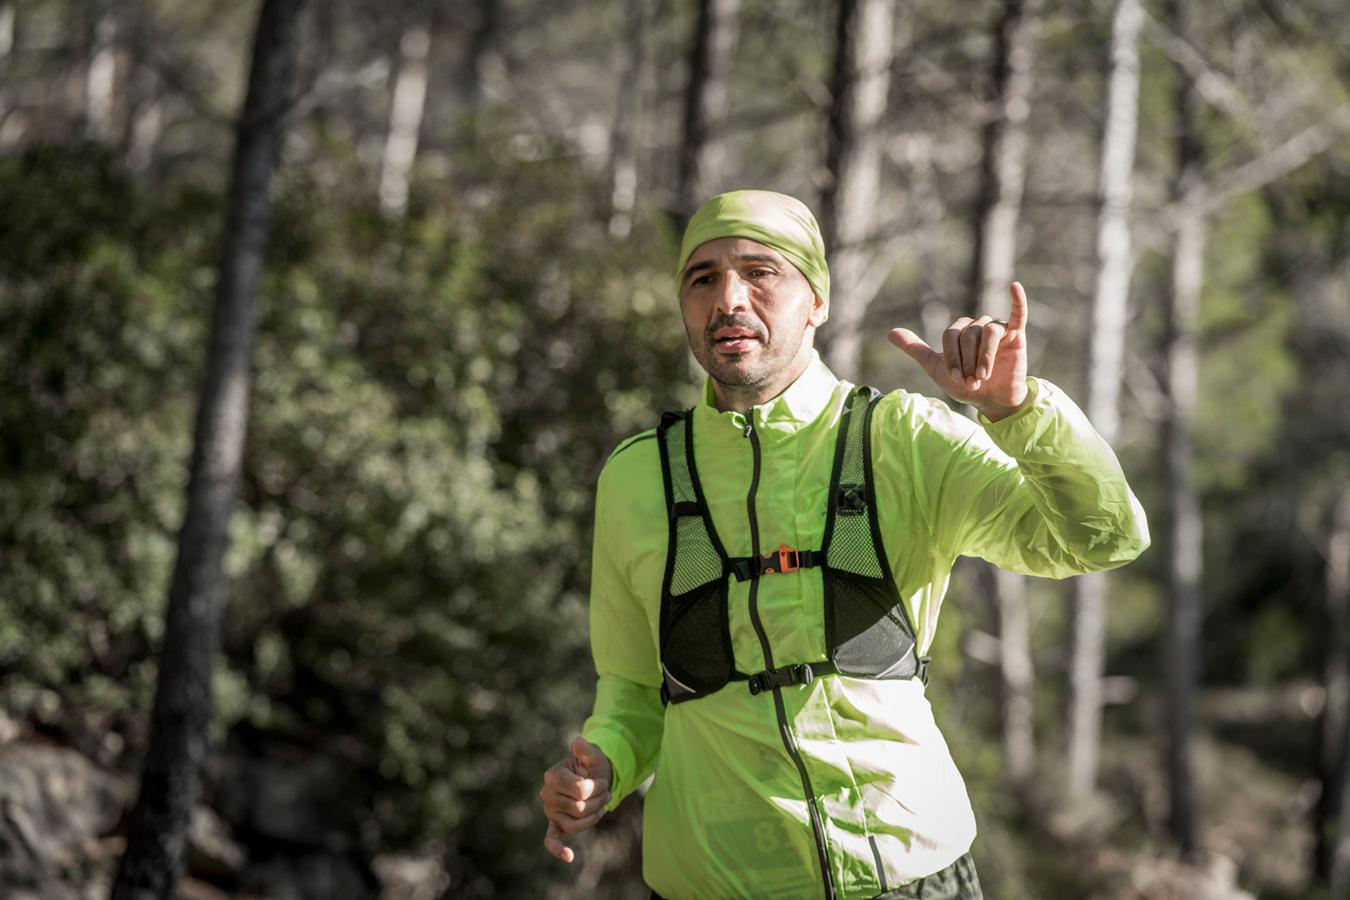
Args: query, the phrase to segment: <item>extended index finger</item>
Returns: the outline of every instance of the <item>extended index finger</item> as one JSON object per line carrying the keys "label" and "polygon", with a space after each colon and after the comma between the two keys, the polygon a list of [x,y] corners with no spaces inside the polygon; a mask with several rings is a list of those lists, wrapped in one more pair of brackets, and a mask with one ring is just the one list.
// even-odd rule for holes
{"label": "extended index finger", "polygon": [[1007,328],[1009,332],[1025,330],[1028,318],[1028,301],[1022,285],[1018,282],[1013,282],[1010,289],[1012,302]]}
{"label": "extended index finger", "polygon": [[549,821],[544,842],[546,849],[559,860],[570,864],[575,858],[575,852],[563,843],[563,833],[554,822]]}

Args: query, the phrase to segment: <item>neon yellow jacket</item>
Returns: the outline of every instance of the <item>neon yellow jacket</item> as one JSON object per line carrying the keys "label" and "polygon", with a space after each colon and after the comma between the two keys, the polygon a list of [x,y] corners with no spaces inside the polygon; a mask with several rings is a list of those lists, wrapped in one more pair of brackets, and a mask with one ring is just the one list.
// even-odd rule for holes
{"label": "neon yellow jacket", "polygon": [[[825,885],[801,775],[787,748],[790,741],[810,777],[836,898],[870,898],[946,867],[968,850],[976,833],[970,802],[919,682],[829,676],[783,690],[789,737],[780,733],[774,700],[736,681],[704,699],[662,706],[657,625],[669,530],[655,430],[628,439],[610,456],[598,484],[590,617],[592,652],[599,677],[595,705],[582,734],[603,749],[614,768],[612,807],[656,771],[644,808],[643,872],[646,882],[665,898],[822,897]],[[1027,407],[1007,419],[981,426],[928,398],[896,390],[880,400],[872,421],[872,452],[879,519],[887,556],[917,633],[920,654],[931,645],[953,562],[960,555],[978,556],[1011,571],[1055,578],[1120,566],[1149,545],[1146,519],[1112,452],[1076,406],[1052,384],[1032,378]],[[694,413],[695,461],[716,530],[732,557],[752,553],[747,499],[757,461],[760,476],[754,498],[762,547],[820,548],[838,422],[850,384],[837,380],[818,359],[785,393],[744,415],[716,410],[709,386]],[[777,665],[826,658],[821,570],[810,569],[761,578],[757,606]],[[731,581],[729,603],[730,628],[737,669],[748,673],[766,668],[747,606],[750,583]]]}

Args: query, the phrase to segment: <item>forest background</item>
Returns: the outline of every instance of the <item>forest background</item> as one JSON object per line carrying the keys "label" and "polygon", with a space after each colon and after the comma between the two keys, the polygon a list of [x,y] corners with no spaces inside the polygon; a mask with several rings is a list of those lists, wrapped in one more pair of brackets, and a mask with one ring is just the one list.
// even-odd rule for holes
{"label": "forest background", "polygon": [[[156,692],[196,683],[173,666],[197,666],[213,689],[190,696],[204,735],[183,817],[185,879],[155,889],[192,897],[640,897],[640,797],[605,819],[569,869],[545,853],[536,790],[587,712],[593,691],[586,622],[592,487],[617,442],[696,397],[700,376],[686,350],[670,276],[680,224],[700,197],[745,185],[788,191],[812,204],[825,226],[836,288],[824,356],[843,378],[928,392],[919,370],[883,338],[900,324],[929,336],[970,308],[1001,312],[1014,274],[1032,297],[1032,370],[1066,388],[1110,438],[1149,514],[1155,545],[1138,563],[1103,579],[1015,580],[963,565],[946,602],[929,696],[973,796],[982,835],[973,852],[991,898],[1347,897],[1350,805],[1346,798],[1350,558],[1350,21],[1342,0],[1014,0],[970,2],[703,0],[265,0],[3,0],[0,4],[0,798],[0,885],[9,897],[106,897],[124,850],[153,832],[156,779],[138,777],[179,717],[150,715]],[[219,449],[202,426],[223,333],[240,334],[247,436],[223,506],[229,545],[195,618],[165,618],[196,595],[173,574],[194,553],[189,472]],[[256,331],[229,332],[229,310],[256,301]]]}

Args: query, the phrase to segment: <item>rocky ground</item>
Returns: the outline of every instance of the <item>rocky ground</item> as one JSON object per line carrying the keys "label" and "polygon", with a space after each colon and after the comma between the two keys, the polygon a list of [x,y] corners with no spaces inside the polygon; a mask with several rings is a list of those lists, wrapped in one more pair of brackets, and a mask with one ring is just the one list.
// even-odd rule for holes
{"label": "rocky ground", "polygon": [[[1002,851],[1045,861],[1021,868],[1036,871],[1037,890],[1001,883],[1001,895],[1060,900],[1302,900],[1319,896],[1306,887],[1312,842],[1306,818],[1316,798],[1316,784],[1299,775],[1300,734],[1304,732],[1299,703],[1262,703],[1243,696],[1212,697],[1205,736],[1196,743],[1196,774],[1202,823],[1201,851],[1194,862],[1184,865],[1164,848],[1166,797],[1157,747],[1131,737],[1112,737],[1104,748],[1100,793],[1071,809],[1048,798],[1028,819],[1033,825]],[[441,852],[432,847],[422,856],[373,853],[347,803],[343,772],[323,756],[259,754],[229,743],[218,751],[207,776],[206,801],[193,811],[187,876],[179,889],[183,900],[335,900],[436,900],[448,882]],[[133,797],[134,776],[109,763],[120,756],[103,736],[60,742],[0,715],[0,897],[12,900],[104,900],[116,860],[123,848],[126,816]],[[615,872],[631,885],[638,844],[640,810],[630,801],[581,846],[580,860],[552,900],[621,895]],[[997,865],[999,836],[985,834],[982,853]]]}
{"label": "rocky ground", "polygon": [[[323,758],[259,758],[228,750],[218,756],[210,776],[212,805],[200,804],[193,810],[186,877],[179,888],[183,900],[217,900],[258,897],[280,900],[432,900],[439,895],[445,877],[436,859],[379,854],[369,861],[359,848],[360,827],[344,811],[341,775]],[[116,860],[124,848],[126,819],[134,794],[134,777],[102,766],[82,752],[30,733],[6,718],[0,726],[0,897],[12,900],[104,900]]]}

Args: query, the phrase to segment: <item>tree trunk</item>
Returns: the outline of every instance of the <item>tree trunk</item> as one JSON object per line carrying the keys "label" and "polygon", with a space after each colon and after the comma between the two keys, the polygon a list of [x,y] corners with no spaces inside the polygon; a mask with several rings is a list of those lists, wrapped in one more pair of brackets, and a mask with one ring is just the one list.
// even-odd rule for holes
{"label": "tree trunk", "polygon": [[970,307],[972,313],[1006,309],[1010,302],[1008,293],[1016,250],[1017,224],[1025,180],[1027,135],[1026,130],[1032,97],[1034,56],[1040,25],[1041,0],[1005,0],[1003,14],[996,33],[994,66],[991,80],[990,117],[984,128],[980,186],[976,204],[979,226],[976,231],[971,280],[978,290]]}
{"label": "tree trunk", "polygon": [[[1132,175],[1138,119],[1139,66],[1138,35],[1144,16],[1139,0],[1120,0],[1114,14],[1107,107],[1099,179],[1100,208],[1097,241],[1098,271],[1093,301],[1087,372],[1088,416],[1107,443],[1114,442],[1119,427],[1119,403],[1132,258],[1129,220],[1132,200]],[[1091,792],[1096,780],[1100,747],[1105,641],[1107,575],[1096,573],[1075,579],[1069,671],[1068,762],[1068,795],[1080,796]]]}
{"label": "tree trunk", "polygon": [[627,237],[631,230],[638,183],[637,160],[637,138],[641,88],[645,75],[647,51],[646,39],[649,0],[629,0],[625,11],[622,70],[620,76],[616,114],[610,137],[610,205],[609,234],[616,239]]}
{"label": "tree trunk", "polygon": [[126,852],[120,862],[112,894],[113,900],[168,900],[183,869],[187,826],[199,792],[199,774],[207,753],[213,706],[211,680],[225,589],[222,562],[228,543],[228,526],[238,484],[249,406],[250,363],[256,318],[255,297],[269,231],[270,210],[269,189],[281,139],[300,0],[265,0],[259,14],[246,99],[239,121],[204,380],[196,420],[185,516],[170,588],[148,748],[138,797],[130,818]]}
{"label": "tree trunk", "polygon": [[690,54],[683,127],[673,208],[677,226],[682,229],[699,205],[714,189],[720,175],[721,161],[720,145],[715,136],[725,114],[728,82],[738,37],[737,20],[740,0],[699,0],[697,25]]}
{"label": "tree trunk", "polygon": [[831,327],[828,332],[831,367],[843,377],[860,381],[863,317],[873,297],[863,294],[865,277],[872,254],[867,247],[876,227],[875,214],[880,186],[882,138],[894,49],[893,42],[895,0],[839,0],[827,154],[828,185],[821,202],[822,223],[831,257]]}
{"label": "tree trunk", "polygon": [[467,109],[475,113],[486,101],[494,80],[504,66],[498,46],[500,32],[500,0],[476,0],[477,21],[471,36],[467,50],[464,79]]}
{"label": "tree trunk", "polygon": [[[996,36],[992,86],[994,112],[984,132],[980,187],[976,205],[975,242],[967,313],[973,315],[1006,311],[1010,304],[1008,292],[1013,277],[1017,224],[1025,179],[1026,155],[1026,125],[1030,108],[1035,46],[1039,26],[1040,0],[1006,0]],[[1023,578],[1002,571],[985,574],[981,580],[989,592],[999,620],[1005,769],[1010,783],[1020,787],[1028,784],[1034,769],[1034,737],[1032,721],[1034,675]]]}
{"label": "tree trunk", "polygon": [[85,76],[84,128],[86,137],[94,141],[106,143],[114,137],[114,115],[116,68],[115,44],[116,26],[112,5],[104,0],[98,0],[89,6],[90,26],[89,48]]}
{"label": "tree trunk", "polygon": [[121,42],[127,49],[122,91],[124,111],[120,140],[120,151],[125,169],[133,175],[143,175],[150,171],[155,162],[156,152],[163,127],[163,83],[151,60],[151,45],[155,37],[149,21],[143,16],[135,16],[124,22]]}
{"label": "tree trunk", "polygon": [[1025,580],[1022,576],[985,565],[992,596],[996,598],[999,619],[1000,669],[1003,692],[1002,706],[1003,752],[1007,773],[1013,784],[1020,786],[1028,784],[1034,773],[1035,753],[1033,692],[1034,688],[1034,670],[1030,646],[1030,629],[1025,597]]}
{"label": "tree trunk", "polygon": [[1322,787],[1316,812],[1316,871],[1320,880],[1331,887],[1331,896],[1343,896],[1347,887],[1347,867],[1350,863],[1350,837],[1344,806],[1350,775],[1347,758],[1350,721],[1350,495],[1349,491],[1342,494],[1333,512],[1330,533],[1327,540],[1324,609],[1324,672],[1325,703],[1319,723],[1318,762]]}
{"label": "tree trunk", "polygon": [[[1168,737],[1167,764],[1170,803],[1169,831],[1183,856],[1192,856],[1197,845],[1190,743],[1198,678],[1199,636],[1201,620],[1202,526],[1200,506],[1193,474],[1192,427],[1198,380],[1197,323],[1202,285],[1206,235],[1201,178],[1202,155],[1197,118],[1199,98],[1194,81],[1182,66],[1176,66],[1177,142],[1177,176],[1173,191],[1178,214],[1178,227],[1173,252],[1171,285],[1166,299],[1163,452],[1166,491],[1168,615],[1166,661]],[[1167,7],[1176,33],[1189,41],[1184,0],[1172,0]]]}
{"label": "tree trunk", "polygon": [[1333,855],[1330,879],[1330,897],[1344,897],[1350,894],[1350,779],[1346,773],[1350,771],[1350,719],[1347,719],[1347,728],[1342,732],[1340,770],[1340,790],[1338,823],[1333,844]]}
{"label": "tree trunk", "polygon": [[1168,538],[1167,555],[1167,585],[1169,605],[1167,656],[1170,811],[1169,828],[1182,853],[1189,855],[1196,847],[1189,743],[1198,678],[1199,633],[1201,620],[1202,524],[1199,500],[1194,482],[1191,433],[1198,373],[1195,329],[1203,274],[1205,223],[1200,215],[1183,217],[1176,238],[1166,334],[1165,416],[1163,426],[1163,455],[1166,474]]}
{"label": "tree trunk", "polygon": [[13,104],[9,96],[9,86],[8,73],[16,42],[16,21],[15,6],[12,0],[0,0],[0,134],[3,134],[6,122],[12,110]]}
{"label": "tree trunk", "polygon": [[380,168],[379,200],[382,211],[391,218],[402,219],[407,207],[412,169],[415,161],[424,113],[428,82],[428,55],[430,44],[430,28],[427,15],[405,27],[400,43],[399,60],[391,105],[389,126]]}
{"label": "tree trunk", "polygon": [[153,97],[137,107],[133,117],[129,122],[128,133],[125,143],[124,163],[129,173],[142,175],[150,171],[154,165],[160,137],[163,131],[163,103],[158,97]]}
{"label": "tree trunk", "polygon": [[0,73],[3,73],[8,64],[15,42],[15,10],[13,0],[0,0]]}

